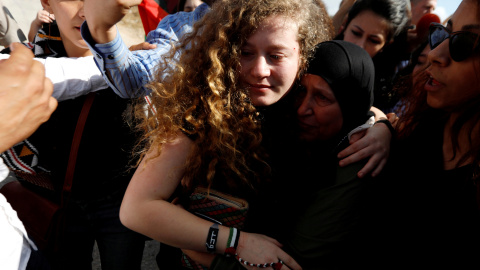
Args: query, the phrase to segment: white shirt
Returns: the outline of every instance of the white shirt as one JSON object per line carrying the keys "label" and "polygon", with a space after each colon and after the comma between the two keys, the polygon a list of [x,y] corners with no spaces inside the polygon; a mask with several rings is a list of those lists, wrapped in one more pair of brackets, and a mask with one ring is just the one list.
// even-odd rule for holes
{"label": "white shirt", "polygon": [[[64,58],[55,58],[49,57],[45,59],[34,58],[45,65],[46,75],[54,85],[54,91],[52,95],[54,97],[58,100],[65,100],[70,99],[87,94],[87,93],[105,89],[108,87],[93,59],[93,56],[73,58],[62,57]],[[0,54],[0,59],[5,59],[9,58],[10,54]]]}
{"label": "white shirt", "polygon": [[0,269],[5,270],[23,270],[26,268],[31,252],[31,248],[37,251],[37,248],[33,242],[28,238],[26,231],[22,223],[19,219],[16,212],[15,212],[2,194],[0,194]]}

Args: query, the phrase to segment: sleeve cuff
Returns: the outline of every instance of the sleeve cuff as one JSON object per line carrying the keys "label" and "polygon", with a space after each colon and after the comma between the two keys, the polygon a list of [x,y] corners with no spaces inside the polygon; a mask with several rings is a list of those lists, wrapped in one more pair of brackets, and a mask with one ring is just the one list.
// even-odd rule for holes
{"label": "sleeve cuff", "polygon": [[126,97],[120,93],[122,93],[110,80],[107,75],[107,69],[113,65],[117,66],[120,64],[118,59],[122,56],[121,60],[126,58],[121,54],[128,49],[121,38],[118,28],[116,28],[117,32],[115,39],[107,43],[101,44],[95,42],[90,33],[86,20],[81,27],[81,34],[86,43],[93,55],[96,65],[102,74],[103,78],[111,89],[124,98]]}

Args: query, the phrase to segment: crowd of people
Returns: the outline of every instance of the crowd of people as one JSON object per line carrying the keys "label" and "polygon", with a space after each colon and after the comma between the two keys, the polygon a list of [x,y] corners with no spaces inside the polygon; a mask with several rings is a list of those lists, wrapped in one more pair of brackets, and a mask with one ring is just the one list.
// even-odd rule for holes
{"label": "crowd of people", "polygon": [[[0,235],[10,240],[0,242],[0,265],[10,269],[91,269],[93,244],[98,243],[103,269],[140,269],[145,239],[161,242],[157,262],[159,269],[348,269],[354,267],[389,269],[450,267],[457,269],[478,269],[480,230],[480,52],[480,0],[463,0],[447,22],[441,23],[429,14],[435,9],[436,0],[342,0],[336,15],[330,18],[322,0],[221,0],[185,1],[184,11],[165,16],[142,44],[127,48],[115,26],[130,7],[140,4],[141,0],[68,1],[40,0],[43,8],[33,21],[28,36],[32,53],[16,42],[2,52],[11,54],[0,64],[2,115],[0,122],[0,153],[20,143],[35,147],[35,162],[30,169],[48,173],[56,187],[62,185],[77,118],[87,100],[93,100],[79,148],[71,194],[67,206],[64,239],[59,253],[44,255],[30,238],[6,200],[0,194]],[[198,187],[244,199],[249,206],[245,224],[241,228],[211,221],[189,211],[189,198]],[[11,155],[1,154],[11,169],[15,163]],[[197,264],[185,264],[185,257]]]}

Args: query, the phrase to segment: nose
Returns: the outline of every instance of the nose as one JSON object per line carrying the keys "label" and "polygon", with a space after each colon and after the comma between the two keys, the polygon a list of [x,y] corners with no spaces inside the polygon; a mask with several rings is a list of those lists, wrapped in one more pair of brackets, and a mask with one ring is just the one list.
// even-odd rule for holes
{"label": "nose", "polygon": [[366,48],[366,39],[364,38],[358,38],[360,39],[356,39],[354,43],[355,44],[365,50]]}
{"label": "nose", "polygon": [[310,103],[310,99],[309,95],[306,95],[301,102],[301,103],[297,110],[297,114],[299,117],[303,117],[311,115],[313,111],[311,106]]}
{"label": "nose", "polygon": [[259,56],[255,58],[252,69],[251,70],[252,75],[256,77],[261,78],[270,76],[270,66],[267,61],[265,57],[261,56]]}
{"label": "nose", "polygon": [[84,6],[84,2],[82,1],[79,2],[80,7],[78,12],[78,16],[85,20]]}
{"label": "nose", "polygon": [[445,66],[449,64],[451,60],[449,52],[449,39],[446,39],[435,48],[428,53],[427,58],[428,62],[433,65]]}

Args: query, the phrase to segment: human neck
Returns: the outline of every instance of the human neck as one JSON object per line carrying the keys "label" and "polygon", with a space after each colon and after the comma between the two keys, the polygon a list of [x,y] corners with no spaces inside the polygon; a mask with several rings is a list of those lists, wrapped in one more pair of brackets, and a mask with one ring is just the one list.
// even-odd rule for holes
{"label": "human neck", "polygon": [[71,48],[65,47],[65,50],[69,58],[70,57],[80,57],[91,56],[92,54],[90,50],[89,49],[79,48],[81,47]]}
{"label": "human neck", "polygon": [[457,141],[458,145],[455,150],[452,141],[452,127],[458,117],[458,114],[452,113],[446,124],[444,128],[443,146],[444,168],[446,170],[455,169],[457,166],[463,166],[472,163],[474,157],[471,157],[459,164],[458,163],[462,158],[469,150],[471,148],[470,135],[470,130],[471,125],[474,125],[473,130],[473,134],[472,138],[477,138],[480,134],[480,123],[472,123],[473,120],[466,122],[462,127],[458,135],[458,139]]}
{"label": "human neck", "polygon": [[90,56],[92,55],[91,51],[87,48],[83,48],[73,43],[69,40],[62,37],[63,44],[68,57],[81,57]]}

